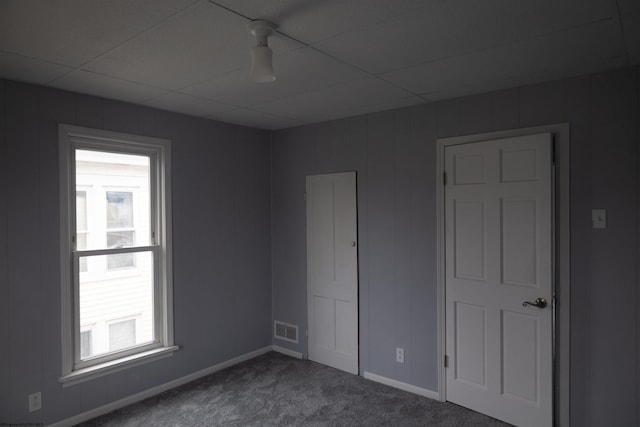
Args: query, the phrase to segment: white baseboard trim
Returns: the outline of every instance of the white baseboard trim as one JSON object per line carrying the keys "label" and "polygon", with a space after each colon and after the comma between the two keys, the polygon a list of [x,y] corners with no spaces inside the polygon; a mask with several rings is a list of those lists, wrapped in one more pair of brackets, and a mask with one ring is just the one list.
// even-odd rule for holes
{"label": "white baseboard trim", "polygon": [[436,400],[441,400],[438,392],[426,389],[395,380],[375,374],[365,371],[362,376],[366,379],[396,388],[405,391]]}
{"label": "white baseboard trim", "polygon": [[226,368],[256,357],[273,350],[276,351],[271,345],[239,356],[171,381],[132,395],[66,419],[49,425],[51,427],[68,427],[91,419],[123,407],[135,403],[163,392],[211,374]]}
{"label": "white baseboard trim", "polygon": [[302,353],[287,349],[276,345],[272,345],[272,349],[273,351],[299,359],[302,359],[303,357]]}

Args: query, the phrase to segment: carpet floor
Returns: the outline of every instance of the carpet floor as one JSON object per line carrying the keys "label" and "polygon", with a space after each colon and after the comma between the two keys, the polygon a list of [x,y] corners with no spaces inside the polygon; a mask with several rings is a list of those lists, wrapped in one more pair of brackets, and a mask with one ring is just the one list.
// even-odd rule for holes
{"label": "carpet floor", "polygon": [[275,352],[271,352],[83,423],[81,426],[173,426],[177,427],[216,426],[503,426],[507,424],[450,403],[440,402],[393,388],[313,362],[292,358]]}

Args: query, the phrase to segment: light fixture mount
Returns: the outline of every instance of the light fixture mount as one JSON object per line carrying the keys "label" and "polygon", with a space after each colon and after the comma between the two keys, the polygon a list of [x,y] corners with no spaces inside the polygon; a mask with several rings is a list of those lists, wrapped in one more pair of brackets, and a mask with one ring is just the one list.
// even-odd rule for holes
{"label": "light fixture mount", "polygon": [[276,25],[268,21],[262,20],[254,20],[247,23],[247,28],[250,33],[251,34],[256,37],[259,44],[262,40],[266,44],[267,37],[271,35],[275,30],[277,28]]}
{"label": "light fixture mount", "polygon": [[263,83],[273,82],[276,78],[273,69],[272,58],[273,52],[268,46],[268,37],[275,31],[276,27],[273,23],[262,20],[255,20],[247,23],[247,29],[256,39],[256,46],[251,51],[252,64],[251,69],[251,77],[254,82]]}

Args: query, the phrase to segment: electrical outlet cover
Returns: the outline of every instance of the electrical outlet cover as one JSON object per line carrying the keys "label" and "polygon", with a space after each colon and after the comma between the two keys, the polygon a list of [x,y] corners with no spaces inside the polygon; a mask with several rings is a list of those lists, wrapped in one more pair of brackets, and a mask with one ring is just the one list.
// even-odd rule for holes
{"label": "electrical outlet cover", "polygon": [[605,229],[606,227],[606,209],[593,209],[592,212],[592,228],[597,229]]}
{"label": "electrical outlet cover", "polygon": [[40,410],[42,406],[42,399],[41,392],[37,392],[29,395],[29,412],[34,412]]}

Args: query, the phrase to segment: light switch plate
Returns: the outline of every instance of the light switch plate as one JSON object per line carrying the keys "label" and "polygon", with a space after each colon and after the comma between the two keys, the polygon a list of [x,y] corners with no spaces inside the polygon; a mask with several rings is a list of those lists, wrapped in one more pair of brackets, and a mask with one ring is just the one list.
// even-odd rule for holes
{"label": "light switch plate", "polygon": [[593,209],[592,212],[592,228],[597,229],[605,229],[606,227],[606,209]]}

